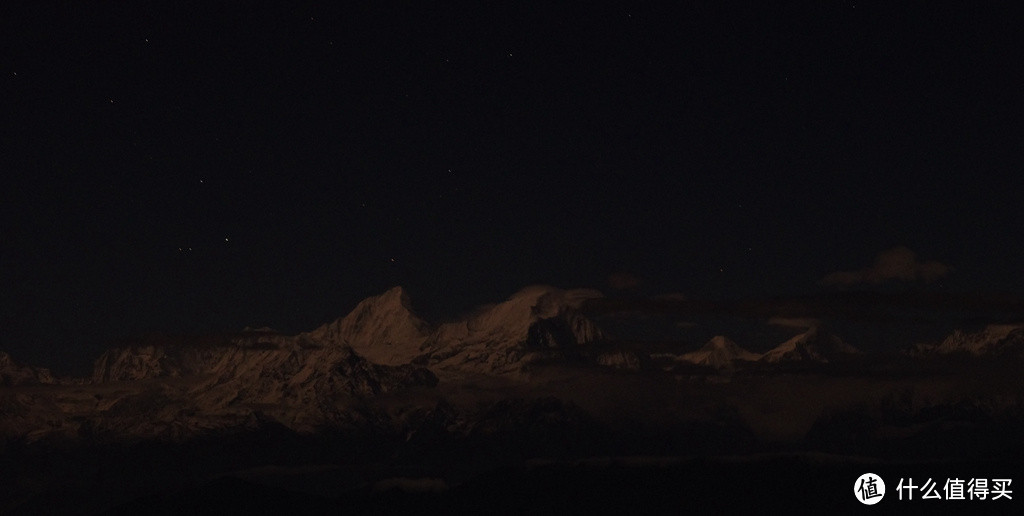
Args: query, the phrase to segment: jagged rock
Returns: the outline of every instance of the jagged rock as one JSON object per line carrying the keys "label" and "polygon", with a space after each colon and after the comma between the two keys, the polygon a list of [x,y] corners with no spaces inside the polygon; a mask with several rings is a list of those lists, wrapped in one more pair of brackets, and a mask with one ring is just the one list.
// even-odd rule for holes
{"label": "jagged rock", "polygon": [[946,354],[962,352],[977,356],[984,355],[1007,355],[1024,356],[1024,326],[1018,325],[990,325],[977,332],[967,332],[958,329],[937,345],[929,346],[920,346],[916,349],[914,354],[922,355],[935,354]]}
{"label": "jagged rock", "polygon": [[41,384],[51,384],[55,383],[55,379],[48,369],[25,366],[19,364],[12,359],[9,354],[0,351],[0,386],[34,385]]}

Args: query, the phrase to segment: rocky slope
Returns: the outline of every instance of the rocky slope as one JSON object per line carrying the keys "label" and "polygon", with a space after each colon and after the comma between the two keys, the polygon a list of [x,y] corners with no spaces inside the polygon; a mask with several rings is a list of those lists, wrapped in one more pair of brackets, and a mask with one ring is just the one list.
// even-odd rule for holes
{"label": "rocky slope", "polygon": [[[209,419],[221,419],[227,415],[235,422],[257,413],[266,414],[284,425],[300,431],[312,430],[337,420],[347,399],[397,392],[409,388],[434,386],[438,380],[428,370],[408,364],[394,366],[372,363],[344,344],[320,345],[301,336],[290,337],[264,332],[249,332],[214,343],[192,343],[170,347],[154,346],[131,347],[109,351],[97,361],[93,377],[95,386],[123,382],[133,385],[159,385],[145,395],[160,398],[159,403],[176,411],[168,416],[177,422],[190,421],[197,427],[209,426]],[[119,408],[123,403],[119,402],[99,411],[104,412]],[[143,402],[135,411],[145,413],[149,410]]]}
{"label": "rocky slope", "polygon": [[[413,389],[430,389],[439,381],[431,369],[456,377],[467,374],[515,376],[536,360],[579,356],[586,345],[603,339],[600,330],[577,310],[584,301],[601,295],[593,291],[531,287],[466,319],[433,329],[412,312],[406,292],[398,287],[359,303],[352,312],[311,332],[289,337],[267,329],[201,337],[149,337],[106,352],[95,361],[91,382],[56,392],[0,392],[0,412],[9,416],[0,430],[7,436],[28,436],[32,439],[59,436],[101,435],[175,439],[217,430],[252,426],[256,420],[270,420],[301,433],[353,425],[358,418],[375,417],[352,409],[362,401]],[[5,385],[42,384],[54,381],[42,370],[20,367],[3,354],[0,358]],[[636,368],[640,358],[630,355],[607,366]]]}
{"label": "rocky slope", "polygon": [[516,374],[531,363],[543,359],[573,357],[579,355],[587,345],[601,341],[605,336],[595,324],[580,313],[579,308],[586,300],[600,297],[600,293],[592,290],[564,290],[543,286],[525,288],[504,302],[484,308],[472,316],[463,320],[442,325],[423,344],[423,355],[418,361],[434,368],[448,371],[490,374]]}
{"label": "rocky slope", "polygon": [[48,369],[31,367],[22,365],[14,361],[7,353],[0,351],[0,386],[36,385],[41,384],[51,384],[55,382],[55,379]]}

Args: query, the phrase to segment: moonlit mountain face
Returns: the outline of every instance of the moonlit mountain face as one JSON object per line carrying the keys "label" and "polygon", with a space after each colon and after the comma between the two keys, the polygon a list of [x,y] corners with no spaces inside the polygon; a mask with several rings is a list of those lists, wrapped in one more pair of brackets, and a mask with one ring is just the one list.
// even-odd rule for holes
{"label": "moonlit mountain face", "polygon": [[719,369],[728,369],[734,367],[734,361],[752,361],[760,359],[760,355],[748,351],[740,347],[734,342],[726,337],[720,335],[714,337],[699,350],[682,355],[679,359],[700,365],[710,366]]}
{"label": "moonlit mountain face", "polygon": [[761,360],[774,363],[790,361],[807,361],[828,362],[846,355],[858,353],[857,349],[845,343],[839,338],[821,331],[817,327],[813,327],[806,332],[792,338],[762,355]]}
{"label": "moonlit mountain face", "polygon": [[[97,358],[90,378],[60,378],[0,354],[0,436],[3,440],[5,510],[18,515],[50,511],[85,514],[189,511],[203,500],[219,500],[225,513],[240,513],[252,502],[301,513],[357,507],[400,512],[413,498],[440,510],[472,510],[485,492],[500,499],[506,486],[532,490],[543,500],[584,497],[580,511],[640,479],[656,507],[699,502],[721,507],[737,507],[673,482],[742,478],[756,489],[769,489],[757,472],[780,468],[776,475],[798,477],[823,489],[870,463],[873,471],[938,473],[982,466],[1010,475],[1024,453],[1017,436],[1024,425],[1024,388],[1017,373],[1023,364],[1019,324],[950,330],[947,337],[929,342],[908,341],[899,349],[863,351],[827,329],[827,319],[779,330],[778,317],[756,316],[744,323],[699,315],[683,299],[629,306],[594,291],[532,286],[456,320],[433,325],[416,315],[409,295],[400,286],[360,302],[349,314],[308,332],[287,336],[266,328],[192,337],[155,336],[110,349]],[[687,321],[673,341],[636,338],[651,321],[675,317]],[[597,478],[616,479],[600,493],[586,487]],[[59,449],[65,458],[59,464],[45,459]],[[742,345],[724,334],[731,330],[745,338]],[[550,475],[569,477],[551,485]],[[611,322],[618,333],[601,328]]]}
{"label": "moonlit mountain face", "polygon": [[310,341],[348,346],[369,359],[382,364],[401,364],[408,363],[422,354],[421,348],[430,331],[427,323],[411,312],[407,293],[399,286],[379,296],[364,300],[347,316],[327,324],[307,334]]}
{"label": "moonlit mountain face", "polygon": [[1024,326],[1016,325],[990,325],[977,332],[956,331],[936,346],[929,348],[932,352],[942,354],[959,353],[966,353],[977,356],[1013,354],[1019,356],[1024,352]]}

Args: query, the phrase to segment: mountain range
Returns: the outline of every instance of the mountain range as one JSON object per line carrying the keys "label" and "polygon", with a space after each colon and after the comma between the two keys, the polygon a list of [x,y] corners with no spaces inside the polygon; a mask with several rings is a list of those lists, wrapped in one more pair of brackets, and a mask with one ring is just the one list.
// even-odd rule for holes
{"label": "mountain range", "polygon": [[[608,311],[609,300],[595,290],[532,286],[456,320],[433,324],[416,315],[407,292],[399,287],[362,301],[349,313],[310,331],[288,336],[268,328],[199,336],[148,336],[109,349],[96,359],[90,377],[56,377],[45,369],[21,364],[0,352],[0,458],[10,457],[11,484],[21,495],[7,506],[25,509],[50,495],[36,487],[59,488],[27,468],[56,449],[81,451],[83,464],[106,464],[105,450],[132,447],[148,458],[166,447],[187,458],[180,468],[191,468],[215,446],[219,474],[235,474],[253,465],[287,463],[309,468],[312,457],[325,457],[333,469],[350,461],[389,462],[397,472],[416,464],[456,481],[461,473],[539,457],[743,453],[783,447],[863,454],[891,453],[932,456],[935,442],[954,442],[968,427],[1012,448],[1001,436],[1024,428],[1024,388],[1016,372],[1024,355],[1024,325],[990,325],[978,331],[955,330],[942,340],[904,345],[902,353],[863,351],[846,342],[818,318],[808,325],[779,327],[768,322],[745,332],[747,348],[729,338],[736,324],[713,319],[708,323],[672,322],[643,311]],[[676,329],[681,337],[671,341],[637,340],[628,329],[656,323]],[[86,492],[94,492],[87,477],[73,477]],[[160,473],[135,469],[131,474],[147,478]],[[439,466],[453,461],[461,466],[451,471]],[[262,483],[278,476],[258,473]]]}

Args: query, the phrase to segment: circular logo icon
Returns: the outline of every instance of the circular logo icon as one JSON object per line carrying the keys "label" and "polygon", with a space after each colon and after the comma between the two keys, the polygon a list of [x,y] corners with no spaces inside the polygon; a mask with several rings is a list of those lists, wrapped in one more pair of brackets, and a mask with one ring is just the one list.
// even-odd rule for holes
{"label": "circular logo icon", "polygon": [[885,493],[885,484],[881,477],[872,473],[866,473],[857,478],[854,487],[854,494],[861,503],[868,505],[872,505],[881,501]]}

